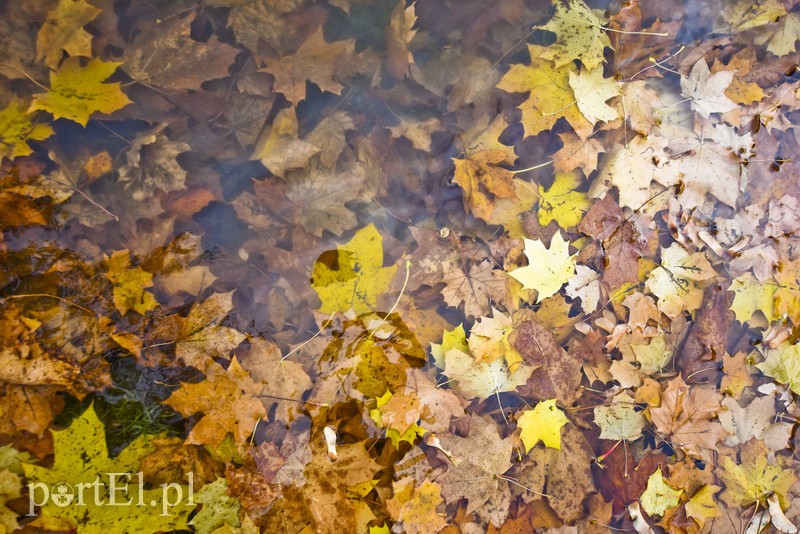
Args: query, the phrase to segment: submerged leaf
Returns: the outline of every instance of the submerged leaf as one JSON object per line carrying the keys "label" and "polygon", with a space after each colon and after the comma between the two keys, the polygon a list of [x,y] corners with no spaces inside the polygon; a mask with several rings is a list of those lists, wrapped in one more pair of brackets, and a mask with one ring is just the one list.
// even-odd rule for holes
{"label": "submerged leaf", "polygon": [[329,314],[348,311],[351,307],[358,314],[374,311],[379,296],[387,289],[397,270],[397,266],[383,267],[383,255],[382,238],[375,227],[371,224],[356,232],[351,240],[339,246],[337,250],[335,268],[319,260],[315,263],[312,281],[312,285],[322,301],[320,311]]}
{"label": "submerged leaf", "polygon": [[78,57],[70,57],[65,60],[57,71],[50,72],[50,88],[48,92],[35,95],[28,111],[39,110],[50,112],[56,119],[65,118],[86,126],[91,114],[97,111],[104,113],[112,113],[131,103],[127,96],[121,91],[119,83],[103,83],[117,68],[121,63],[93,59],[83,68]]}
{"label": "submerged leaf", "polygon": [[[111,458],[107,449],[105,429],[91,405],[82,415],[74,419],[68,428],[53,432],[55,459],[52,469],[28,463],[22,465],[30,484],[42,484],[54,488],[51,497],[40,508],[36,518],[29,524],[33,527],[48,530],[79,530],[88,534],[101,534],[111,532],[130,534],[151,530],[166,531],[188,529],[187,517],[194,507],[185,501],[172,508],[167,505],[162,488],[142,489],[140,495],[129,489],[125,476],[137,472],[141,458],[155,448],[143,437],[138,438],[115,457]],[[71,502],[76,496],[71,490],[80,484],[95,488],[95,496],[81,491],[77,497],[83,499],[83,507]],[[137,505],[139,499],[151,506],[152,513],[141,513]],[[182,495],[187,495],[187,487],[176,484]],[[164,515],[154,512],[163,508],[170,511]],[[110,484],[114,484],[117,490],[111,495]]]}

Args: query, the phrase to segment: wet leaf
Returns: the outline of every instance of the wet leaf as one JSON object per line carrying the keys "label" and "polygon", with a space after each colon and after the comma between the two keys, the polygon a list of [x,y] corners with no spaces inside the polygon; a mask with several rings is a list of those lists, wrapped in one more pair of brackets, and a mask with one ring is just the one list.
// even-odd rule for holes
{"label": "wet leaf", "polygon": [[0,112],[0,157],[6,157],[13,159],[19,156],[23,156],[33,153],[32,148],[26,143],[30,141],[40,141],[46,139],[53,134],[53,130],[48,124],[34,124],[31,117],[25,111],[26,107],[20,101],[14,100]]}
{"label": "wet leaf", "polygon": [[[134,533],[153,528],[161,530],[188,529],[187,518],[193,507],[184,502],[173,508],[166,515],[133,513],[137,500],[134,494],[122,489],[126,484],[124,475],[115,476],[114,483],[118,489],[112,496],[110,492],[110,474],[136,473],[141,457],[153,449],[145,437],[140,437],[123,450],[118,456],[111,458],[106,447],[105,429],[91,405],[82,415],[74,419],[71,425],[64,430],[54,431],[55,460],[52,469],[28,463],[22,464],[29,483],[42,483],[49,488],[61,484],[84,484],[91,485],[98,479],[102,482],[96,486],[99,498],[84,498],[85,508],[69,504],[77,496],[66,487],[63,499],[57,493],[43,505],[32,525],[49,530],[66,530],[79,528],[83,531],[97,534],[110,531],[125,533]],[[142,499],[148,503],[157,503],[153,508],[162,509],[163,492],[159,489],[143,489]],[[109,503],[111,498],[119,504],[112,506],[97,503]],[[189,489],[181,486],[183,495]]]}
{"label": "wet leaf", "polygon": [[779,463],[775,464],[768,462],[767,455],[756,441],[751,441],[742,451],[740,461],[727,457],[721,459],[718,475],[725,485],[725,490],[720,497],[728,506],[735,507],[760,502],[773,493],[777,494],[782,504],[786,503],[788,489],[796,481],[796,476],[791,470],[783,468]]}
{"label": "wet leaf", "polygon": [[556,66],[566,65],[576,59],[580,60],[588,69],[595,69],[603,60],[604,47],[611,47],[608,36],[602,29],[602,22],[592,10],[581,0],[561,0],[556,3],[556,10],[552,19],[545,25],[538,28],[556,33],[556,42],[548,47],[542,52],[541,57],[555,61]]}
{"label": "wet leaf", "polygon": [[490,302],[503,292],[505,288],[505,283],[500,272],[495,270],[491,262],[487,260],[477,264],[473,264],[467,271],[455,265],[445,266],[443,281],[446,285],[442,293],[445,301],[452,307],[458,307],[463,301],[465,315],[477,317],[487,314],[491,308]]}
{"label": "wet leaf", "polygon": [[338,247],[334,268],[320,261],[315,262],[312,284],[322,303],[320,311],[324,313],[344,312],[352,308],[358,315],[375,310],[379,296],[387,289],[397,270],[397,266],[383,267],[382,237],[372,224],[357,231],[351,240]]}
{"label": "wet leaf", "polygon": [[46,23],[39,29],[36,46],[37,50],[37,60],[43,60],[46,65],[52,69],[57,69],[65,52],[71,57],[79,56],[92,57],[92,35],[82,28],[102,13],[100,9],[83,0],[60,0],[57,6],[48,13]]}
{"label": "wet leaf", "polygon": [[394,485],[394,497],[387,502],[387,509],[395,520],[402,524],[404,532],[419,534],[429,532],[439,532],[448,524],[437,511],[437,506],[443,503],[440,486],[437,482],[426,481],[416,488],[415,480],[403,479]]}
{"label": "wet leaf", "polygon": [[50,73],[50,88],[48,92],[35,95],[28,111],[41,110],[51,113],[55,119],[65,118],[86,126],[91,115],[97,111],[108,114],[120,109],[131,103],[130,99],[121,91],[119,83],[102,83],[111,76],[121,63],[107,62],[94,58],[82,67],[79,57],[70,57],[65,60],[58,69]]}
{"label": "wet leaf", "polygon": [[647,487],[640,499],[643,510],[652,516],[662,516],[670,508],[677,506],[682,494],[682,490],[676,490],[667,484],[660,467],[649,477]]}
{"label": "wet leaf", "polygon": [[517,420],[517,424],[521,431],[520,437],[525,445],[527,453],[541,440],[545,447],[561,450],[561,429],[568,421],[564,412],[555,405],[556,398],[539,402],[533,410],[524,410]]}
{"label": "wet leaf", "polygon": [[775,379],[778,383],[787,385],[795,394],[800,394],[800,345],[785,342],[774,349],[766,348],[764,352],[766,357],[765,361],[756,365],[763,373]]}
{"label": "wet leaf", "polygon": [[606,406],[599,406],[594,408],[594,422],[601,428],[600,439],[635,441],[641,437],[646,420],[644,413],[637,410],[632,398],[625,394],[621,394],[614,398],[613,404]]}
{"label": "wet leaf", "polygon": [[266,411],[258,396],[263,388],[253,380],[234,357],[227,369],[212,361],[205,370],[206,379],[198,383],[185,383],[167,399],[166,403],[185,416],[189,416],[200,412],[204,414],[203,418],[194,426],[186,440],[186,444],[208,444],[215,448],[221,444],[227,433],[231,432],[237,445],[242,446],[253,431],[258,420],[266,416]]}
{"label": "wet leaf", "polygon": [[147,288],[152,287],[153,274],[145,271],[140,267],[130,268],[130,251],[124,250],[115,252],[107,260],[108,269],[106,276],[114,285],[114,304],[118,311],[123,315],[132,310],[142,315],[160,306],[154,296]]}
{"label": "wet leaf", "polygon": [[569,241],[564,241],[559,231],[551,240],[550,248],[546,248],[540,240],[533,240],[525,239],[525,254],[530,265],[513,270],[507,274],[522,283],[525,289],[533,289],[537,291],[537,303],[557,293],[560,289],[575,273],[575,255],[569,255]]}

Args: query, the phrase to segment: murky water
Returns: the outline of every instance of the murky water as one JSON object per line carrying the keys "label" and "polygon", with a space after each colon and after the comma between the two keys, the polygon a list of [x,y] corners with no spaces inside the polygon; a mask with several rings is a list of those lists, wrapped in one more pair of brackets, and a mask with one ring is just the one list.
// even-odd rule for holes
{"label": "murky water", "polygon": [[[50,427],[65,427],[93,401],[106,427],[110,448],[118,453],[137,436],[164,433],[185,438],[202,416],[183,417],[167,400],[183,384],[205,381],[205,360],[227,365],[260,338],[276,346],[284,360],[299,363],[313,385],[282,404],[265,401],[266,413],[251,442],[283,445],[331,423],[338,428],[340,444],[371,440],[375,459],[390,471],[422,440],[388,446],[384,427],[368,418],[382,392],[404,385],[411,369],[424,369],[447,390],[451,381],[429,348],[459,324],[469,331],[497,314],[530,314],[571,354],[587,355],[590,332],[611,351],[624,335],[627,294],[649,295],[654,312],[643,321],[677,358],[652,369],[655,380],[682,374],[689,383],[720,385],[722,357],[706,358],[709,343],[729,354],[747,351],[769,331],[795,340],[794,304],[784,301],[780,314],[702,322],[696,313],[725,316],[732,304],[703,294],[712,276],[679,282],[683,305],[648,283],[670,246],[709,258],[723,294],[733,279],[765,281],[795,260],[794,234],[798,219],[796,54],[789,26],[798,20],[794,2],[589,2],[531,1],[429,1],[213,2],[93,2],[99,14],[64,31],[74,12],[54,16],[57,2],[7,2],[0,10],[6,51],[0,52],[0,103],[23,102],[24,109],[54,82],[47,70],[61,68],[62,48],[74,55],[121,63],[105,84],[116,84],[132,103],[106,113],[94,110],[85,125],[43,108],[28,113],[33,123],[52,126],[53,136],[26,138],[31,153],[13,153],[4,132],[1,281],[4,342],[15,361],[58,361],[64,366],[3,376],[6,426],[0,426],[2,440],[41,459],[54,452]],[[524,238],[550,243],[555,235],[566,237],[579,264],[604,284],[592,309],[580,289],[556,287],[551,298],[539,298],[504,274],[538,261],[523,254]],[[612,387],[642,387],[640,374],[602,377],[624,356],[585,355],[583,397],[573,399],[575,414],[607,401]],[[470,412],[493,418],[509,437],[508,416],[544,398],[530,385],[462,399]],[[48,24],[69,35],[88,27],[90,47],[41,43]],[[690,316],[723,337],[706,335],[689,348],[678,337]],[[192,313],[214,294],[232,292],[232,304],[192,323]],[[606,195],[619,213],[593,225],[581,221]],[[672,456],[674,448],[652,432],[633,449]],[[604,487],[602,496],[614,502],[615,526],[631,526],[621,514],[622,490]],[[592,458],[606,451],[590,421],[582,421]],[[319,520],[307,511],[285,521],[288,530]],[[557,4],[573,18],[568,30],[551,22]],[[397,468],[370,497],[384,502]],[[378,237],[360,249],[351,243],[371,227]],[[352,287],[353,296],[329,295],[320,287]],[[264,512],[260,527],[278,525],[274,512]],[[615,216],[621,237],[600,228]],[[550,198],[571,172],[563,197]],[[512,80],[513,71],[529,69],[524,82]],[[389,516],[380,502],[373,510],[381,521]],[[281,369],[261,370],[267,383]],[[454,417],[450,431],[467,435]],[[452,521],[458,507],[453,501],[445,514]],[[496,519],[490,510],[477,523]],[[200,343],[202,357],[187,346]]]}

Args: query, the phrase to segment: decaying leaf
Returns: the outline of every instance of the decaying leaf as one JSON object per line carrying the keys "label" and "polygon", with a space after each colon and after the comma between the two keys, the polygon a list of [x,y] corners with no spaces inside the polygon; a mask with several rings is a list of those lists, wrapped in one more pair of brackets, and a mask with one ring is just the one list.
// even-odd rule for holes
{"label": "decaying leaf", "polygon": [[231,432],[237,445],[242,446],[253,431],[258,420],[266,416],[266,410],[258,397],[263,387],[255,382],[234,357],[227,369],[212,361],[205,370],[206,380],[195,384],[185,383],[168,398],[167,403],[179,412],[186,416],[201,412],[205,415],[194,427],[187,438],[187,444],[208,444],[215,448],[220,445],[228,432]]}

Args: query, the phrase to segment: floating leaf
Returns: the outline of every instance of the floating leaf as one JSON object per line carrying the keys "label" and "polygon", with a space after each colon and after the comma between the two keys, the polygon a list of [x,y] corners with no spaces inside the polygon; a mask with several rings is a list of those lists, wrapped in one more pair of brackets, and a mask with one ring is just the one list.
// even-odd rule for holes
{"label": "floating leaf", "polygon": [[667,484],[660,467],[648,478],[647,488],[640,498],[641,505],[643,510],[652,516],[662,516],[669,509],[678,505],[683,490],[676,490]]}
{"label": "floating leaf", "polygon": [[79,57],[70,57],[65,60],[57,71],[50,72],[50,88],[48,92],[35,95],[28,111],[39,110],[50,112],[56,119],[65,118],[86,126],[91,114],[97,111],[104,113],[111,113],[122,108],[131,103],[127,96],[121,91],[119,83],[103,83],[117,68],[121,63],[93,59],[82,68]]}
{"label": "floating leaf", "polygon": [[540,240],[525,239],[525,254],[530,265],[510,271],[508,274],[523,284],[524,289],[534,289],[538,292],[537,303],[557,293],[560,289],[575,273],[576,255],[569,256],[569,241],[565,241],[558,231],[552,238],[550,248],[546,248]]}
{"label": "floating leaf", "polygon": [[556,398],[539,402],[533,410],[524,410],[522,414],[518,419],[517,424],[522,431],[520,436],[528,453],[540,441],[547,447],[561,450],[561,428],[569,421],[563,411],[556,406]]}

